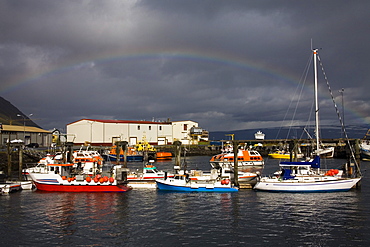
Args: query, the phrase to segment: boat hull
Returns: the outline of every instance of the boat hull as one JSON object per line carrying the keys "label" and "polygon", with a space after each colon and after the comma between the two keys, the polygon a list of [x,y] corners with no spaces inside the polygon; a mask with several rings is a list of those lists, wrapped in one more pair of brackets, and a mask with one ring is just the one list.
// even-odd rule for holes
{"label": "boat hull", "polygon": [[[143,162],[144,160],[144,156],[142,155],[128,155],[127,158],[127,162]],[[117,159],[116,155],[108,155],[106,159],[106,160],[113,161],[117,161]],[[124,157],[122,154],[120,157],[120,161],[122,162],[124,161]]]}
{"label": "boat hull", "polygon": [[369,160],[370,158],[370,145],[368,144],[361,144],[360,146],[361,158],[367,160]]}
{"label": "boat hull", "polygon": [[[270,156],[268,157],[275,159],[290,159],[290,154],[273,153],[272,153],[267,155]],[[297,154],[297,158],[303,158],[303,155],[301,154]],[[294,159],[294,154],[293,157]]]}
{"label": "boat hull", "polygon": [[4,184],[0,184],[0,194],[4,194],[6,195],[10,193],[17,192],[15,191],[20,191],[22,188],[20,183],[6,183]]}
{"label": "boat hull", "polygon": [[202,185],[196,186],[186,186],[166,184],[165,182],[157,181],[157,186],[159,190],[171,191],[186,192],[237,192],[238,190],[237,188],[233,187],[217,187],[204,185],[203,187]]}
{"label": "boat hull", "polygon": [[157,152],[156,155],[156,159],[159,160],[163,160],[172,159],[172,153],[168,152]]}
{"label": "boat hull", "polygon": [[94,185],[76,185],[70,184],[72,185],[56,184],[49,184],[37,182],[34,182],[35,186],[36,186],[37,190],[43,191],[56,192],[126,192],[132,189],[133,188],[123,185],[114,185],[110,184],[104,185],[100,184]]}
{"label": "boat hull", "polygon": [[132,181],[128,181],[128,186],[132,187],[134,189],[156,189],[157,187],[156,181],[154,180],[130,180]]}
{"label": "boat hull", "polygon": [[274,181],[259,182],[255,185],[254,189],[261,191],[276,192],[333,192],[348,191],[356,185],[362,178],[355,178],[353,179],[342,179],[330,181],[316,182],[306,182],[308,183],[303,182],[279,181],[274,182]]}

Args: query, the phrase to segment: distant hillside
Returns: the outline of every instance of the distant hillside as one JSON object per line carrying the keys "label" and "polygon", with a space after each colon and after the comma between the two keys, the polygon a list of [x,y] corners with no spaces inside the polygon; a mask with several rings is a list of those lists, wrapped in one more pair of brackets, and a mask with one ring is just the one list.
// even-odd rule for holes
{"label": "distant hillside", "polygon": [[[308,139],[308,136],[304,130],[304,126],[297,126],[293,128],[284,127],[282,128],[278,127],[272,128],[248,129],[244,130],[224,131],[219,131],[209,132],[209,140],[230,140],[230,136],[224,136],[227,134],[234,134],[235,140],[254,140],[254,134],[259,130],[265,133],[265,139]],[[322,139],[327,139],[342,138],[342,133],[340,126],[322,126],[320,129]],[[362,139],[365,135],[370,126],[366,125],[361,126],[346,126],[346,131],[349,138]],[[315,139],[313,127],[308,130],[309,134]]]}
{"label": "distant hillside", "polygon": [[24,114],[16,107],[2,97],[0,95],[0,123],[8,125],[24,125],[23,117],[16,116],[19,114],[25,116],[26,121],[25,124],[28,126],[40,127],[30,119]]}

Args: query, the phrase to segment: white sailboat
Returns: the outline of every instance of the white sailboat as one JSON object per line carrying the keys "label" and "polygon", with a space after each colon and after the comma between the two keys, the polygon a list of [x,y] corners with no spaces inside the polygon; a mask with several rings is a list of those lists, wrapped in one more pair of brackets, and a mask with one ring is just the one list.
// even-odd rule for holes
{"label": "white sailboat", "polygon": [[343,171],[335,170],[334,169],[327,171],[320,169],[320,155],[321,153],[319,139],[319,110],[318,103],[317,68],[317,49],[313,49],[314,63],[315,88],[316,124],[316,150],[315,152],[316,156],[314,160],[310,162],[282,162],[279,164],[280,170],[280,175],[276,175],[272,177],[266,177],[260,178],[260,181],[255,185],[254,189],[263,191],[276,192],[323,192],[346,191],[350,190],[353,187],[361,180],[361,177],[353,178],[343,176]]}

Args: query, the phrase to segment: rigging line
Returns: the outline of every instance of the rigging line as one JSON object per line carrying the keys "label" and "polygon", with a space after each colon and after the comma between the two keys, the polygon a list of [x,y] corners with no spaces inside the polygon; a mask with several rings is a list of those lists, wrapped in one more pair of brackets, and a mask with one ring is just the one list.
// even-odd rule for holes
{"label": "rigging line", "polygon": [[[297,95],[297,92],[300,86],[301,86],[301,88],[298,99],[293,115],[291,122],[290,127],[288,130],[287,135],[285,140],[287,140],[289,136],[291,129],[291,128],[293,125],[294,118],[296,114],[299,103],[303,91],[305,80],[306,82],[307,75],[309,71],[309,67],[311,63],[312,59],[312,56],[310,56],[307,62],[304,70],[300,78],[299,83],[296,88],[292,98],[291,99],[289,106],[286,112],[282,122],[282,125],[278,131],[276,138],[278,137],[283,126],[283,124],[286,120],[287,116],[295,98],[294,96]],[[303,85],[302,83],[303,80]]]}
{"label": "rigging line", "polygon": [[[304,135],[306,131],[308,138],[309,139],[313,139],[311,135],[309,133],[307,129],[310,129],[312,126],[311,120],[312,118],[312,114],[314,111],[315,106],[315,102],[316,101],[312,100],[311,107],[309,113],[308,120],[307,118],[306,124],[304,128],[304,131],[302,133],[302,138],[303,140],[303,135]],[[313,58],[314,57],[310,56],[311,60],[310,61],[310,65],[309,63],[308,67],[311,67],[311,65]],[[307,75],[308,73],[308,68],[307,70]]]}
{"label": "rigging line", "polygon": [[302,82],[302,84],[298,99],[296,105],[293,115],[291,123],[291,126],[293,126],[293,122],[296,115],[296,114],[300,101],[304,87],[309,71],[309,68],[312,60],[312,56],[311,55],[308,62],[307,62],[305,70],[301,76],[300,82]]}
{"label": "rigging line", "polygon": [[319,62],[322,72],[328,88],[330,94],[336,110],[337,115],[341,125],[342,130],[346,138],[347,143],[349,147],[351,154],[352,158],[353,157],[357,170],[358,171],[360,176],[362,176],[361,171],[358,164],[356,159],[355,158],[354,152],[352,147],[350,144],[348,136],[340,113],[336,103],[328,80],[322,63],[320,58],[319,54],[317,54],[317,58]]}

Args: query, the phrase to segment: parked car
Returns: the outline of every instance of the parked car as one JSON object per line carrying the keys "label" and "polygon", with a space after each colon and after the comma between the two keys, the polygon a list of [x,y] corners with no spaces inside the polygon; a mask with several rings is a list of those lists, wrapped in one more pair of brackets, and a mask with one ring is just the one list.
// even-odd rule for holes
{"label": "parked car", "polygon": [[39,144],[37,143],[31,143],[25,146],[28,146],[26,147],[33,148],[38,148],[39,146]]}

